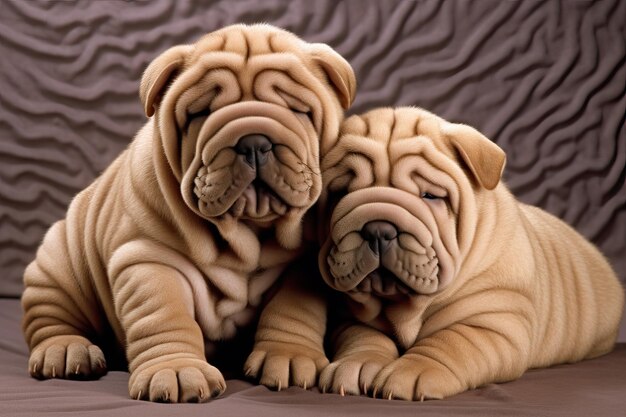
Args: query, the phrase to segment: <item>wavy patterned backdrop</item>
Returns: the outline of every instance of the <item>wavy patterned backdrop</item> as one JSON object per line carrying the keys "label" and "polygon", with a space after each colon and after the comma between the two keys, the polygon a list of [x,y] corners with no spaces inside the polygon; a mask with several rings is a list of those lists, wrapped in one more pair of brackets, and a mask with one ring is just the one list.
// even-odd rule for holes
{"label": "wavy patterned backdrop", "polygon": [[354,113],[376,106],[416,104],[450,119],[474,125],[508,152],[507,183],[522,200],[540,206],[561,217],[601,247],[625,282],[626,270],[626,2],[618,0],[597,2],[406,1],[285,1],[154,1],[129,4],[121,1],[64,2],[0,1],[0,295],[17,296],[21,293],[21,275],[49,225],[64,215],[69,199],[94,179],[126,145],[145,120],[137,95],[139,75],[153,57],[171,45],[192,42],[203,34],[230,23],[267,21],[293,31],[310,41],[328,42],[354,65],[360,85]]}

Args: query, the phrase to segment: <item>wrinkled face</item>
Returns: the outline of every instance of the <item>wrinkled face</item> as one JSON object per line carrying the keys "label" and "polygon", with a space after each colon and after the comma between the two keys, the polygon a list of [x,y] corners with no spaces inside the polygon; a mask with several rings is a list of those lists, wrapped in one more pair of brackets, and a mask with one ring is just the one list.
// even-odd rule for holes
{"label": "wrinkled face", "polygon": [[189,121],[186,134],[183,138],[185,145],[196,142],[195,150],[189,146],[183,146],[183,167],[187,167],[182,184],[182,192],[188,205],[207,218],[219,217],[227,213],[234,218],[259,222],[270,222],[294,209],[307,208],[318,198],[320,187],[318,156],[318,138],[312,122],[305,113],[299,113],[287,108],[267,103],[237,102],[227,104],[209,116],[194,117]]}
{"label": "wrinkled face", "polygon": [[353,299],[363,302],[372,297],[396,300],[417,295],[437,293],[447,287],[455,277],[471,239],[476,222],[474,188],[461,164],[446,133],[448,122],[417,108],[377,109],[362,116],[354,116],[344,121],[338,142],[322,161],[325,195],[322,203],[329,217],[319,258],[320,269],[325,280],[331,287],[349,294]]}
{"label": "wrinkled face", "polygon": [[[181,46],[167,57],[153,70],[154,76],[143,75],[148,85],[151,81],[158,87],[169,85],[162,98],[157,114],[166,155],[173,172],[180,182],[182,196],[187,205],[200,216],[215,221],[226,218],[264,225],[286,216],[297,218],[316,201],[321,189],[319,162],[320,147],[335,139],[343,113],[342,104],[347,106],[352,99],[354,75],[348,64],[332,50],[324,45],[306,43],[290,33],[265,25],[235,25],[208,35],[192,46]],[[148,92],[146,97],[157,100],[159,94]]]}

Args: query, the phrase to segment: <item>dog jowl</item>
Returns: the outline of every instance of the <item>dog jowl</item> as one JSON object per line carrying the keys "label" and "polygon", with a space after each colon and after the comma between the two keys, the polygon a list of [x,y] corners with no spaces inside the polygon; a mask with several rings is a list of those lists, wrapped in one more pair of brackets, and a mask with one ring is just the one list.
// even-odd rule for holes
{"label": "dog jowl", "polygon": [[129,391],[133,398],[173,402],[205,401],[225,390],[223,375],[205,359],[213,342],[234,336],[239,328],[253,321],[256,307],[284,269],[302,250],[302,223],[305,212],[316,202],[321,190],[319,154],[336,140],[344,109],[353,102],[356,78],[347,62],[326,45],[307,43],[288,32],[266,25],[233,25],[205,36],[193,45],[174,46],[151,62],[142,78],[140,93],[147,116],[152,116],[127,149],[92,184],[72,200],[66,218],[54,224],[47,233],[34,261],[25,270],[24,312],[23,329],[31,351],[28,370],[36,378],[93,378],[106,372],[105,342],[115,340],[111,349],[124,352],[130,372]]}

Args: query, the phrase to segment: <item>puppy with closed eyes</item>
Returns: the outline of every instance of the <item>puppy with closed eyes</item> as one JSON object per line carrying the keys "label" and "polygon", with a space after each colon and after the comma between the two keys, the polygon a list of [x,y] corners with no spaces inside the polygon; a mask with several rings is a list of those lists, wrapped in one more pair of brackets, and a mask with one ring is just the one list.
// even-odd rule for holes
{"label": "puppy with closed eyes", "polygon": [[[613,270],[598,249],[562,221],[540,209],[518,202],[501,181],[505,160],[504,151],[470,126],[451,123],[418,108],[376,109],[344,120],[338,142],[322,158],[324,192],[319,204],[323,207],[319,268],[324,281],[341,294],[347,316],[333,335],[333,361],[322,371],[318,381],[322,390],[346,394],[367,393],[385,398],[410,400],[439,399],[486,384],[516,379],[528,369],[596,357],[610,351],[615,343],[624,303],[624,292]],[[307,305],[294,303],[284,316],[299,317],[314,307],[316,314],[308,316],[303,330],[271,334],[282,346],[302,344],[301,355],[319,351],[329,302],[318,292]],[[293,378],[278,359],[263,378]],[[268,340],[270,315],[263,313],[258,331]],[[282,352],[278,343],[271,355]],[[332,304],[334,316],[341,306]]]}
{"label": "puppy with closed eyes", "polygon": [[267,25],[233,25],[207,35],[194,44],[174,46],[151,62],[141,80],[140,95],[149,120],[129,146],[92,184],[73,199],[66,216],[48,231],[34,261],[25,270],[22,304],[24,310],[23,329],[30,349],[29,372],[36,378],[94,378],[107,371],[103,347],[113,341],[112,350],[124,351],[130,372],[129,391],[131,398],[170,402],[206,401],[224,391],[225,383],[220,371],[206,362],[214,342],[233,337],[239,328],[252,322],[263,298],[287,265],[302,252],[302,218],[320,195],[319,154],[335,141],[344,110],[353,102],[356,79],[350,65],[327,45],[306,43],[289,32]]}

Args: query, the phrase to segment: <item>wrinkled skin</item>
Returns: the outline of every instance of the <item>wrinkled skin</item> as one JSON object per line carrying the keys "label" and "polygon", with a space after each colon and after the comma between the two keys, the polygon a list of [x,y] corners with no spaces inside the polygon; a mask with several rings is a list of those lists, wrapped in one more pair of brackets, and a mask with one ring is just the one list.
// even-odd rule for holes
{"label": "wrinkled skin", "polygon": [[[323,391],[357,395],[365,394],[388,399],[418,400],[443,398],[484,384],[516,379],[528,369],[599,356],[613,348],[623,307],[623,292],[614,272],[599,251],[565,223],[539,209],[519,203],[500,181],[506,158],[503,151],[473,128],[448,122],[419,108],[377,109],[344,121],[339,140],[322,158],[324,190],[320,199],[319,268],[324,282],[344,298],[342,304],[333,303],[329,322],[338,321],[339,325],[332,329],[332,362],[320,372],[318,383]],[[307,321],[307,326],[282,325],[282,333],[265,328],[266,315],[277,314],[270,303],[262,315],[257,335],[267,344],[280,341],[305,345],[313,352],[320,337],[320,322]],[[282,311],[282,317],[300,317],[314,304],[316,315],[327,318],[316,309],[328,309],[329,297],[319,290],[307,293],[311,300]],[[267,380],[287,373],[277,364],[263,377]],[[290,372],[301,372],[292,361]],[[307,278],[315,280],[315,273],[306,273]]]}
{"label": "wrinkled skin", "polygon": [[289,263],[298,257],[304,248],[302,233],[305,212],[316,202],[321,190],[319,155],[335,141],[343,112],[354,99],[355,79],[350,65],[327,45],[306,43],[290,33],[267,25],[233,25],[203,37],[195,44],[172,47],[154,60],[143,75],[140,92],[147,116],[153,116],[125,150],[93,184],[74,197],[65,219],[52,226],[24,275],[25,289],[22,299],[24,311],[23,330],[31,351],[29,370],[33,378],[97,378],[107,371],[107,357],[123,352],[130,372],[129,393],[132,398],[168,402],[204,402],[224,392],[225,382],[219,370],[207,362],[217,341],[234,337],[239,329],[255,321],[257,307]]}

